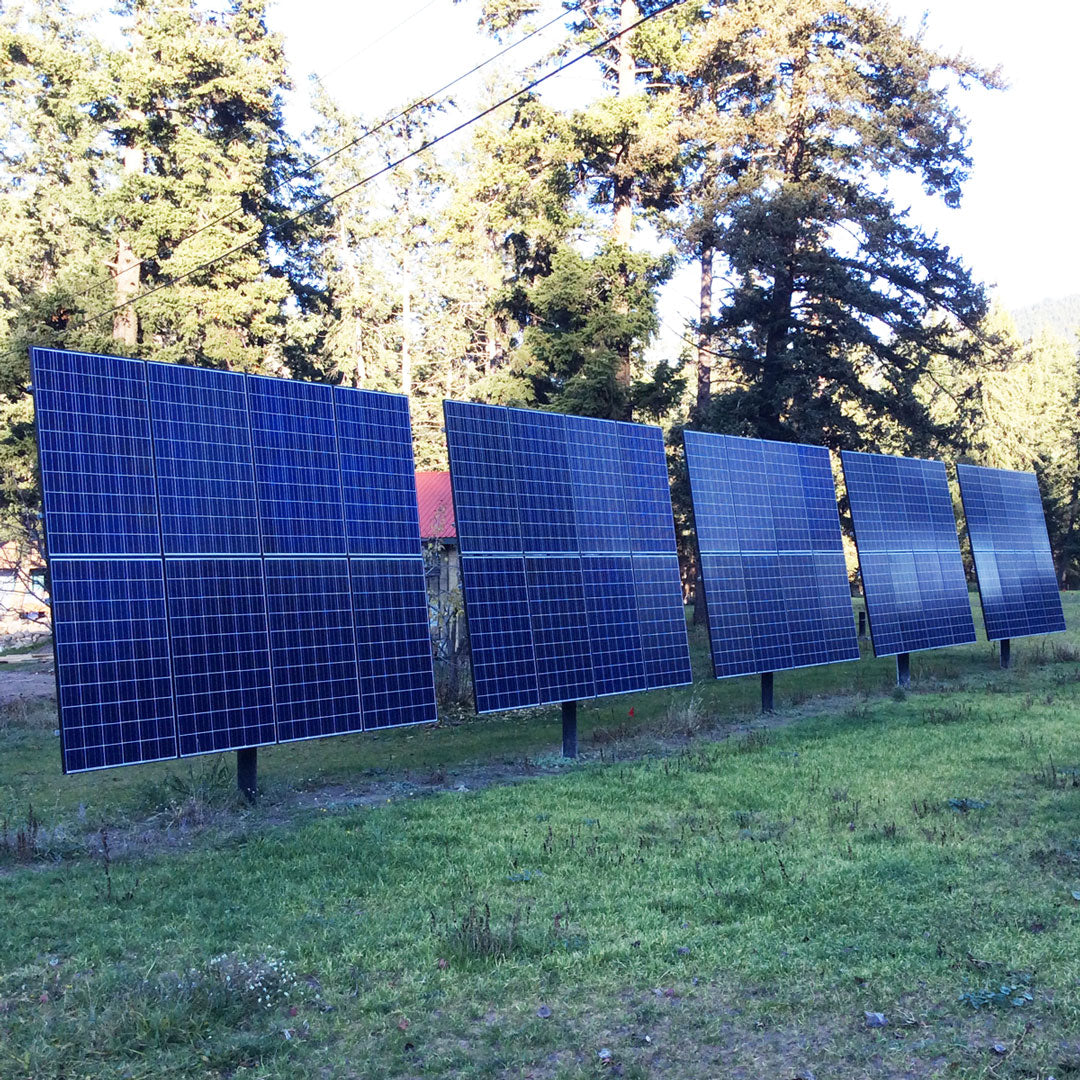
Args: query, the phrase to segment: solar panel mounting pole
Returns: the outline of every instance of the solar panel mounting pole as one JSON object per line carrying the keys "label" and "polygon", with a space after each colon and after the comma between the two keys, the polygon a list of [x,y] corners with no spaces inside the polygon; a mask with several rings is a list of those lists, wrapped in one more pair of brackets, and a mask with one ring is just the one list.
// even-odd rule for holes
{"label": "solar panel mounting pole", "polygon": [[254,802],[257,796],[257,747],[251,747],[237,750],[237,783],[240,793],[249,801]]}
{"label": "solar panel mounting pole", "polygon": [[999,643],[1000,655],[1000,667],[1007,670],[1011,665],[1011,643],[1010,639],[1001,639]]}
{"label": "solar panel mounting pole", "polygon": [[865,610],[860,610],[858,614],[858,637],[861,639],[866,637],[866,614]]}
{"label": "solar panel mounting pole", "polygon": [[774,706],[774,697],[773,693],[774,683],[774,672],[766,672],[761,674],[761,709],[763,713],[772,713]]}
{"label": "solar panel mounting pole", "polygon": [[910,686],[911,679],[910,674],[910,653],[899,653],[896,657],[896,677],[897,687],[906,688]]}
{"label": "solar panel mounting pole", "polygon": [[577,700],[562,702],[562,734],[563,758],[577,758]]}

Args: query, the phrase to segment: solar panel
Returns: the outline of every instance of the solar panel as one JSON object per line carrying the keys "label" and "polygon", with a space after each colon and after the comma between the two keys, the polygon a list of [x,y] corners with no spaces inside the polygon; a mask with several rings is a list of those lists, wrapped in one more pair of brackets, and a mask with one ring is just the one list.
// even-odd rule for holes
{"label": "solar panel", "polygon": [[708,616],[714,671],[717,677],[764,673],[860,658],[829,455],[826,448],[687,431],[684,437]]}
{"label": "solar panel", "polygon": [[363,730],[357,667],[355,631],[349,565],[346,559],[310,559],[267,558],[264,563],[268,611],[268,623],[278,740],[289,741]]}
{"label": "solar panel", "polygon": [[341,474],[338,452],[333,390],[330,386],[251,376],[247,378],[250,418],[264,553],[268,555],[346,555]]}
{"label": "solar panel", "polygon": [[154,481],[154,470],[146,387],[146,365],[139,361],[45,349],[32,350],[36,421],[49,551],[52,556],[132,556],[161,554],[161,538]]}
{"label": "solar panel", "polygon": [[875,655],[899,654],[975,641],[975,633],[945,467],[938,461],[845,451],[841,455],[859,556],[861,574]]}
{"label": "solar panel", "polygon": [[147,364],[158,499],[165,555],[260,555],[261,546],[244,375],[222,371],[157,363]]}
{"label": "solar panel", "polygon": [[161,559],[51,559],[50,561],[51,596],[63,758],[67,772],[73,772],[173,758],[177,753],[170,660]]}
{"label": "solar panel", "polygon": [[431,722],[437,719],[425,573],[422,558],[350,559],[352,578],[360,688],[365,729]]}
{"label": "solar panel", "polygon": [[348,552],[352,555],[386,555],[421,556],[415,473],[408,402],[403,396],[337,387],[333,390]]}
{"label": "solar panel", "polygon": [[1066,628],[1038,483],[1034,474],[958,463],[957,472],[969,538],[977,576],[987,638],[997,640],[1062,631]]}
{"label": "solar panel", "polygon": [[550,413],[446,401],[445,416],[478,712],[485,712],[686,683],[691,675],[663,438],[658,428]]}
{"label": "solar panel", "polygon": [[65,770],[79,770],[434,720],[436,714],[424,568],[421,552],[407,400],[392,395],[109,357],[35,349],[31,351],[53,594]]}

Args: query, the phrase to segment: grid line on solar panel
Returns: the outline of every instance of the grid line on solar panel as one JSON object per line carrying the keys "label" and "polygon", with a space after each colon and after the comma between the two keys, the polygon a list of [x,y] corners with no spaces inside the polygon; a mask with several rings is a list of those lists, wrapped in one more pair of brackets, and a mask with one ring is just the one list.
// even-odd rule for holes
{"label": "grid line on solar panel", "polygon": [[399,395],[336,387],[333,393],[348,552],[353,555],[402,555],[417,556],[421,554],[416,488],[408,399]]}
{"label": "grid line on solar panel", "polygon": [[247,384],[261,528],[265,555],[346,555],[341,477],[332,387],[249,375]]}
{"label": "grid line on solar panel", "polygon": [[975,641],[975,632],[945,467],[943,462],[842,450],[841,455],[859,556],[861,574],[875,656],[905,653]]}
{"label": "grid line on solar panel", "polygon": [[987,638],[996,640],[1062,631],[1066,629],[1038,482],[1034,474],[958,463],[957,472],[965,514],[966,527],[974,559]]}
{"label": "grid line on solar panel", "polygon": [[161,541],[155,492],[145,364],[136,360],[35,348],[31,350],[32,376],[48,548],[51,557],[160,555]]}
{"label": "grid line on solar panel", "polygon": [[[478,711],[566,701],[688,681],[689,660],[663,437],[659,429],[590,418],[446,401],[445,416]],[[635,572],[633,551],[663,553],[662,568]],[[507,674],[499,667],[508,656]]]}
{"label": "grid line on solar panel", "polygon": [[828,450],[818,447],[687,431],[683,432],[709,624],[714,671],[717,677],[752,674],[858,659],[859,654]]}
{"label": "grid line on solar panel", "polygon": [[157,490],[165,555],[259,555],[261,546],[244,375],[229,372],[167,364],[147,364]]}
{"label": "grid line on solar panel", "polygon": [[64,769],[71,772],[174,758],[177,752],[162,566],[160,559],[52,559],[50,565],[54,629]]}

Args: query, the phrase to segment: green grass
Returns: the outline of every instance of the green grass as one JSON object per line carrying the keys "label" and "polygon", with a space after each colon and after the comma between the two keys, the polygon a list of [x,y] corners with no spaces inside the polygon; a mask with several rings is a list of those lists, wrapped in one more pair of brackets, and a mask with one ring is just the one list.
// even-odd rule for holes
{"label": "green grass", "polygon": [[[1080,744],[1076,727],[1080,672],[1074,635],[1014,646],[1015,671],[996,671],[987,644],[913,657],[914,690],[893,696],[891,663],[870,661],[777,676],[778,717],[755,723],[756,680],[717,682],[582,707],[583,764],[556,769],[557,720],[553,711],[446,724],[433,731],[285,746],[259,755],[267,796],[254,810],[235,802],[229,763],[132,769],[61,779],[50,710],[35,705],[0,716],[0,785],[7,824],[0,871],[7,912],[0,940],[0,1077],[555,1077],[889,1077],[1080,1077]],[[865,1011],[885,1013],[887,1027],[867,1027]]]}

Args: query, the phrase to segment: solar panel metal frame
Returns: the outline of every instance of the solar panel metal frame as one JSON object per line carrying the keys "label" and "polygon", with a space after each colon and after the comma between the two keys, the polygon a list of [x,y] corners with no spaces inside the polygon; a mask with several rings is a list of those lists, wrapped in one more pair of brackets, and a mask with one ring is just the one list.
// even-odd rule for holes
{"label": "solar panel metal frame", "polygon": [[[105,365],[131,366],[127,371],[128,376],[135,375],[142,389],[137,398],[142,405],[150,467],[148,471],[155,505],[156,537],[149,543],[156,549],[145,553],[120,550],[105,554],[91,553],[56,557],[46,544],[50,568],[56,559],[68,562],[105,560],[120,565],[136,561],[155,565],[160,573],[170,691],[172,749],[170,753],[150,758],[136,757],[111,763],[86,766],[94,769],[139,763],[149,760],[168,760],[195,754],[219,752],[299,739],[325,737],[330,735],[430,723],[437,719],[433,665],[428,648],[425,678],[411,684],[405,692],[411,696],[420,695],[412,711],[423,713],[408,721],[367,725],[360,709],[357,725],[342,731],[319,731],[309,734],[282,737],[278,729],[275,695],[276,678],[271,635],[273,629],[265,565],[268,560],[291,561],[289,556],[267,555],[264,534],[262,504],[259,498],[255,448],[249,404],[251,380],[265,377],[236,375],[211,369],[162,364],[106,355],[78,353],[64,349],[33,349],[31,355],[35,395],[39,403],[34,420],[39,446],[43,446],[41,417],[49,411],[40,407],[39,392],[43,389],[41,375],[55,353],[67,358],[85,358],[87,362]],[[245,561],[258,564],[258,574],[261,584],[262,614],[266,635],[271,717],[273,737],[253,740],[244,739],[234,744],[206,748],[184,749],[184,743],[192,740],[181,732],[181,714],[176,691],[175,654],[169,602],[169,565],[178,566],[186,562],[215,561]],[[413,606],[423,610],[424,641],[430,642],[427,614],[427,596],[413,478],[411,433],[408,418],[407,400],[400,396],[286,380],[266,380],[270,382],[303,388],[297,392],[329,396],[333,428],[332,467],[341,503],[340,523],[342,539],[342,552],[301,552],[291,558],[310,562],[333,561],[347,566],[349,582],[350,626],[353,636],[353,657],[357,680],[357,700],[362,696],[361,660],[355,638],[357,622],[353,566],[379,560],[392,563],[420,584]],[[193,374],[205,372],[204,381],[212,382],[216,379],[237,379],[243,388],[244,433],[248,439],[255,526],[258,532],[258,542],[251,551],[213,551],[196,546],[194,550],[181,543],[178,551],[167,545],[161,511],[162,490],[157,468],[156,452],[158,433],[155,429],[155,401],[152,390],[151,369],[168,369],[158,373],[167,377],[173,373],[188,372],[196,381],[201,377]],[[396,475],[388,481],[387,491],[394,489],[394,504],[390,529],[395,531],[395,538],[386,545],[395,549],[378,555],[364,548],[361,540],[352,545],[348,517],[349,499],[345,489],[343,456],[347,454],[339,439],[337,416],[339,402],[344,409],[360,404],[366,412],[362,418],[352,417],[363,429],[356,437],[367,440],[366,451],[368,458],[383,463],[387,456],[376,454],[378,438],[393,435],[391,429],[397,426],[404,445],[400,448],[388,447]],[[64,701],[62,652],[67,646],[61,643],[56,670],[58,705]],[[43,494],[46,511],[46,529],[54,515],[49,506],[54,497],[51,484],[45,484]],[[69,756],[62,741],[62,760],[64,771],[83,771],[83,768],[69,768]],[[372,419],[365,414],[373,408],[386,413],[386,417]],[[352,463],[352,472],[363,469],[362,455]],[[183,422],[172,417],[163,416],[162,423]],[[173,403],[181,413],[189,403]],[[413,659],[422,664],[423,657],[421,649]],[[372,619],[380,625],[379,613],[375,611]],[[279,392],[288,396],[289,392],[283,385]],[[88,423],[95,423],[93,416],[88,412]],[[122,549],[124,539],[121,533],[118,543]],[[198,476],[190,477],[197,486]],[[61,731],[65,727],[61,713]],[[48,448],[46,439],[46,457],[48,461]],[[404,471],[407,457],[407,477]],[[378,521],[380,527],[387,523]]]}
{"label": "solar panel metal frame", "polygon": [[[972,553],[987,640],[1006,640],[1066,631],[1066,626],[1038,481],[1035,473],[958,463],[956,471],[965,518],[965,527]],[[1015,610],[998,613],[994,611],[992,603],[988,612],[986,581],[993,561],[993,575],[1001,579],[997,558],[998,552],[1013,554],[1030,554],[1034,561],[1042,556],[1043,586],[1051,585],[1054,599],[1048,622],[1037,629],[1025,611],[1020,618]],[[991,518],[981,519],[975,504],[977,486],[986,481],[996,481],[1003,514],[1026,521],[1031,543],[1020,546],[995,534],[995,521]],[[1009,494],[1002,489],[1006,482],[1023,489]],[[1003,594],[1002,607],[1011,607]]]}
{"label": "solar panel metal frame", "polygon": [[[851,513],[868,620],[875,656],[901,655],[977,641],[945,465],[942,461],[842,450],[841,459]],[[955,588],[957,633],[923,644],[905,633],[900,615],[886,627],[883,575],[888,572],[895,593],[898,572],[902,579],[910,562],[909,580],[914,581],[920,619],[928,613],[923,584],[931,569],[931,558],[944,594]],[[876,471],[870,494],[879,501],[883,485],[880,473],[892,469],[889,515],[907,517],[900,525],[888,533],[879,508],[863,503],[862,477],[857,474],[865,469],[868,476]],[[916,473],[927,501],[924,513],[912,514],[910,500],[917,495]]]}
{"label": "solar panel metal frame", "polygon": [[[605,562],[635,576],[635,608],[641,595],[635,572],[635,555],[649,556],[650,543],[644,538],[635,546],[629,517],[621,530],[609,521],[606,536],[594,530],[592,545],[580,543],[582,487],[575,479],[575,457],[570,448],[577,445],[570,436],[597,429],[601,441],[618,445],[640,429],[656,433],[663,467],[670,549],[663,545],[651,555],[671,559],[678,580],[674,527],[661,432],[646,426],[549,412],[444,400],[444,409],[459,546],[466,620],[470,627],[474,700],[477,713],[552,704],[587,697],[605,697],[661,686],[687,685],[692,681],[685,617],[681,621],[685,679],[648,683],[643,644],[641,684],[628,680],[614,689],[597,692],[595,672],[556,695],[544,694],[542,668],[535,636],[535,598],[528,585],[531,562],[534,578],[541,560],[575,561],[582,584],[583,616],[579,629],[588,637],[590,666],[594,660],[585,583],[586,560],[592,572]],[[511,688],[509,678],[499,678],[497,661],[489,662],[478,642],[490,637],[487,613],[480,615],[480,595],[486,609],[494,604],[477,575],[485,565],[501,576],[520,574],[524,587],[524,607],[518,603],[507,617],[519,679]],[[553,495],[540,486],[524,499],[511,420],[516,426],[518,442],[537,439],[529,425],[561,435],[564,444],[553,451],[566,459],[549,465],[560,475],[564,496],[552,503]],[[574,546],[557,536],[549,551],[530,547],[527,533],[547,509],[573,522]],[[457,409],[471,410],[476,418],[475,446],[468,446],[456,437]],[[620,491],[618,503],[627,484],[625,458],[618,452]],[[490,681],[506,683],[503,693],[483,689]],[[478,476],[472,468],[478,464],[488,468],[490,476]],[[521,623],[528,617],[528,646],[522,637]],[[539,509],[523,508],[525,502],[536,502]],[[550,456],[551,448],[540,443],[541,452]],[[535,684],[535,694],[526,693]]]}
{"label": "solar panel metal frame", "polygon": [[[763,674],[858,660],[860,654],[843,551],[842,532],[827,448],[684,430],[684,445],[692,498],[702,584],[709,618],[709,639],[715,677],[719,678]],[[849,616],[843,631],[838,626],[831,654],[801,663],[768,661],[756,648],[750,598],[747,594],[748,572],[774,566],[780,577],[777,600],[782,606],[781,624],[789,640],[789,658],[795,654],[790,642],[794,621],[789,601],[793,579],[783,576],[784,561],[807,560],[812,564],[807,580],[818,590],[813,608],[824,635],[828,630],[829,599],[822,591],[828,583],[822,573],[825,555],[833,567],[825,567],[834,591],[841,585]],[[762,528],[740,527],[740,503],[731,487],[739,454],[761,454],[765,497],[743,499],[744,513],[752,508],[762,522]],[[743,611],[749,655],[743,662],[727,658],[721,644],[720,608],[732,608]],[[725,522],[717,512],[706,488],[721,480],[727,487],[729,520]],[[827,472],[830,498],[825,506],[811,507],[809,481],[820,481]],[[777,495],[801,502],[804,520],[798,522],[778,513]],[[795,459],[784,468],[769,470],[769,450]],[[726,585],[719,578],[721,567],[740,569],[739,579]],[[777,533],[793,532],[796,526],[805,526],[805,536],[784,544]],[[769,548],[748,538],[755,533],[762,537],[771,533],[773,544]],[[824,466],[824,473],[816,477],[807,470]],[[767,511],[772,520],[766,531],[762,514]]]}

